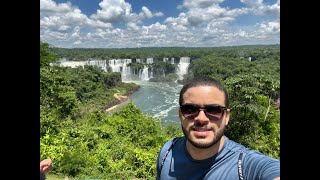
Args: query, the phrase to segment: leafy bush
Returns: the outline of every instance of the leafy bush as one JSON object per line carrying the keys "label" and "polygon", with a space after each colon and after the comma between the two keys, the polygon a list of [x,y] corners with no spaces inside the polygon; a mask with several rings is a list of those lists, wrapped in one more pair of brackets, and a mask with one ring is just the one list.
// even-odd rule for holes
{"label": "leafy bush", "polygon": [[60,132],[55,136],[51,136],[47,133],[41,140],[41,157],[51,157],[55,163],[54,173],[59,174],[64,174],[73,177],[78,177],[111,179],[130,179],[134,178],[153,179],[155,176],[155,164],[158,152],[165,141],[169,139],[180,129],[169,126],[161,129],[159,124],[151,117],[144,115],[131,101],[120,110],[108,115],[99,111],[89,112],[75,122],[69,121],[60,126]]}

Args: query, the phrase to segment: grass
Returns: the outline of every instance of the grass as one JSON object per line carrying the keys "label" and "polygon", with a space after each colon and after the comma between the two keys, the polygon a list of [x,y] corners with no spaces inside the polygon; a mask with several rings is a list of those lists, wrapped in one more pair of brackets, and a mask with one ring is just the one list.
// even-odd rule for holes
{"label": "grass", "polygon": [[46,176],[46,180],[78,180],[80,179],[71,178],[66,176],[53,174],[50,174],[50,171]]}

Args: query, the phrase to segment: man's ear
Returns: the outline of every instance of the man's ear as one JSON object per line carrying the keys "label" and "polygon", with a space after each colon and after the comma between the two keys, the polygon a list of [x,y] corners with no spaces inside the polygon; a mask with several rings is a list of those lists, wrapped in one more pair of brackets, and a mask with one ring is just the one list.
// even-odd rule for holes
{"label": "man's ear", "polygon": [[230,118],[230,109],[228,109],[225,114],[225,125],[227,126],[229,122]]}
{"label": "man's ear", "polygon": [[178,111],[180,122],[182,122],[183,118],[180,108],[178,108]]}

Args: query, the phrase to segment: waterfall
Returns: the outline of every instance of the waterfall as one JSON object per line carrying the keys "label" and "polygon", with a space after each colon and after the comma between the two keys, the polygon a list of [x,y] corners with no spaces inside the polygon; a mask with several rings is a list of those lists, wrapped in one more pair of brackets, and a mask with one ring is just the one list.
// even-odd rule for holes
{"label": "waterfall", "polygon": [[[130,63],[132,63],[132,59],[115,59],[105,60],[93,59],[89,59],[86,61],[67,61],[66,58],[62,58],[61,57],[59,66],[68,66],[74,68],[79,66],[83,67],[86,65],[88,65],[100,67],[106,72],[107,72],[108,68],[111,68],[111,72],[120,72],[121,74],[122,81],[127,81],[138,80],[147,81],[152,78],[153,78],[154,74],[154,73],[158,76],[161,71],[163,72],[163,76],[165,76],[164,70],[155,69],[149,67],[145,65],[143,69],[136,69],[126,66]],[[179,79],[182,79],[184,74],[186,74],[190,63],[190,57],[181,57],[178,65],[177,66],[176,72],[179,77]],[[136,59],[137,64],[138,63],[151,64],[155,63],[153,58],[147,58],[145,59]],[[171,62],[171,64],[175,64],[175,58],[170,58]],[[163,58],[164,63],[165,62],[169,62],[169,58]],[[154,72],[156,70],[158,72]]]}
{"label": "waterfall", "polygon": [[107,65],[106,60],[91,59],[89,59],[86,63],[86,65],[90,65],[99,67],[105,71],[106,73],[107,71]]}
{"label": "waterfall", "polygon": [[153,68],[151,68],[150,74],[150,78],[148,79],[153,78]]}
{"label": "waterfall", "polygon": [[84,67],[85,64],[86,66],[86,61],[61,61],[60,64],[60,66],[67,67],[73,67],[71,68],[80,67],[78,66]]}
{"label": "waterfall", "polygon": [[114,72],[121,72],[120,69],[121,65],[122,67],[121,60],[117,59],[112,59],[110,60],[109,61],[109,65],[111,68],[113,73]]}
{"label": "waterfall", "polygon": [[126,66],[128,65],[127,64],[131,63],[133,61],[130,59],[113,59],[109,60],[109,65],[111,68],[113,73],[114,72],[120,72],[121,74],[122,81],[126,81],[131,80],[131,68]]}
{"label": "waterfall", "polygon": [[153,62],[153,58],[147,58],[146,61],[147,64],[152,64]]}
{"label": "waterfall", "polygon": [[122,80],[122,81],[126,81],[131,80],[131,68],[126,66],[124,66],[123,65],[121,74]]}
{"label": "waterfall", "polygon": [[107,65],[106,60],[90,59],[89,59],[86,61],[67,61],[66,58],[61,58],[60,61],[60,66],[69,67],[75,68],[76,67],[80,67],[78,66],[84,67],[86,65],[96,66],[101,68],[102,69],[106,72],[107,72]]}
{"label": "waterfall", "polygon": [[148,75],[149,74],[148,69],[147,65],[146,67],[145,65],[142,71],[141,69],[139,73],[139,78],[144,81],[148,81],[150,79]]}
{"label": "waterfall", "polygon": [[190,57],[182,57],[181,56],[180,61],[178,65],[178,67],[176,71],[176,72],[179,77],[179,79],[183,79],[183,75],[186,74],[190,63]]}
{"label": "waterfall", "polygon": [[174,58],[171,58],[171,64],[174,64]]}

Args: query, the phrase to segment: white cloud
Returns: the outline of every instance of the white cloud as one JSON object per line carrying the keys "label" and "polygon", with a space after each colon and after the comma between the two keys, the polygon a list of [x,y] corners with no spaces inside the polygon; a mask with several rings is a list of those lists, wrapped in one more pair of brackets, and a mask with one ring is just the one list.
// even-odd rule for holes
{"label": "white cloud", "polygon": [[79,40],[75,41],[74,40],[73,44],[76,45],[82,44],[83,43]]}
{"label": "white cloud", "polygon": [[142,9],[143,10],[139,13],[139,17],[140,16],[143,18],[150,18],[148,19],[155,17],[160,17],[164,15],[162,12],[160,12],[152,13],[147,7],[143,6]]}
{"label": "white cloud", "polygon": [[239,1],[247,5],[255,7],[258,7],[263,5],[263,0],[241,0]]}
{"label": "white cloud", "polygon": [[56,31],[65,32],[72,29],[72,27],[80,25],[86,24],[89,20],[86,15],[82,13],[80,9],[74,7],[69,3],[65,3],[57,4],[51,0],[40,0],[40,28],[47,29],[51,29],[49,30]]}
{"label": "white cloud", "polygon": [[109,29],[113,28],[113,25],[110,23],[106,23],[99,20],[95,20],[89,19],[87,22],[88,27],[90,27],[94,29]]}
{"label": "white cloud", "polygon": [[98,12],[90,17],[93,19],[99,20],[103,22],[113,23],[114,22],[125,21],[130,14],[132,9],[130,4],[125,2],[124,0],[104,0],[98,4],[102,8],[96,11]]}
{"label": "white cloud", "polygon": [[141,24],[144,19],[156,17],[163,16],[163,13],[161,12],[152,13],[147,7],[143,6],[140,13],[133,13],[131,4],[128,3],[123,0],[104,0],[98,4],[102,8],[96,11],[98,12],[92,15],[91,16],[92,19],[101,21],[107,23],[114,23],[112,24],[121,23],[132,23]]}
{"label": "white cloud", "polygon": [[171,17],[167,18],[164,22],[164,23],[173,28],[176,27],[180,26],[184,26],[185,27],[189,25],[186,13],[180,13],[178,17],[177,18]]}
{"label": "white cloud", "polygon": [[260,25],[261,31],[267,33],[267,34],[272,33],[272,34],[277,33],[277,34],[280,33],[280,22],[274,21],[276,22],[272,22],[262,23]]}
{"label": "white cloud", "polygon": [[71,36],[71,37],[76,38],[76,37],[80,37],[80,27],[78,26],[77,25],[74,29],[74,31]]}
{"label": "white cloud", "polygon": [[204,9],[213,5],[214,4],[218,4],[224,1],[225,0],[196,0],[198,1],[192,0],[184,0],[183,5],[185,7],[189,9],[198,8]]}
{"label": "white cloud", "polygon": [[155,17],[160,17],[165,15],[161,12],[157,12],[153,14]]}
{"label": "white cloud", "polygon": [[147,7],[143,6],[142,9],[142,14],[147,18],[152,18],[153,16],[151,12]]}
{"label": "white cloud", "polygon": [[175,18],[170,17],[166,19],[165,23],[170,23],[173,25],[184,26],[188,28],[198,26],[204,27],[208,24],[212,22],[220,22],[224,24],[228,22],[235,21],[238,16],[249,13],[250,12],[248,8],[234,9],[224,8],[219,5],[224,0],[201,0],[197,1],[189,0],[185,0],[182,6],[178,6],[178,8],[183,9],[180,7],[185,7],[185,12],[180,13],[179,17]]}
{"label": "white cloud", "polygon": [[127,24],[129,30],[133,30],[138,31],[140,29],[140,25],[139,27],[136,23],[134,23],[131,22]]}
{"label": "white cloud", "polygon": [[[57,3],[51,0],[40,0],[40,39],[59,47],[121,47],[176,46],[211,46],[272,43],[279,43],[280,25],[279,15],[280,13],[280,0],[277,3],[269,5],[264,4],[262,0],[240,0],[247,6],[232,9],[219,6],[224,0],[185,0],[177,8],[181,10],[178,16],[168,16],[162,21],[149,23],[154,18],[160,17],[166,15],[162,12],[152,12],[147,6],[142,6],[139,12],[133,12],[132,5],[124,0],[104,0],[99,3],[99,9],[92,15],[88,16],[70,2],[66,3]],[[272,20],[260,20],[255,24],[251,24],[242,25],[237,22],[239,16],[247,14],[254,17],[258,15],[262,17],[267,16],[271,19],[271,16],[277,19]],[[148,18],[148,25],[144,23]]]}
{"label": "white cloud", "polygon": [[56,4],[54,1],[50,0],[40,0],[40,13],[41,17],[43,16],[47,16],[52,15],[58,13],[63,13],[71,11],[72,8],[70,3],[66,3]]}
{"label": "white cloud", "polygon": [[278,0],[275,4],[271,5],[269,5],[263,4],[262,0],[257,1],[253,0],[242,0],[247,4],[248,4],[250,8],[249,11],[251,11],[253,14],[258,15],[274,14],[279,16],[280,14],[280,0]]}

